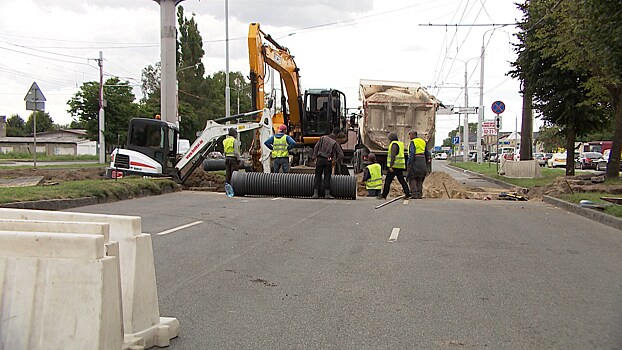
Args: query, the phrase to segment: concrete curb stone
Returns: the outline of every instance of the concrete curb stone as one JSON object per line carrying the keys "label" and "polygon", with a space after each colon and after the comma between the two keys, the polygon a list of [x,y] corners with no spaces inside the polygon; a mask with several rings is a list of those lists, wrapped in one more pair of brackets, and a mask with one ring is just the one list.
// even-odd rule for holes
{"label": "concrete curb stone", "polygon": [[544,202],[555,206],[565,210],[572,213],[583,216],[590,219],[603,224],[617,229],[622,231],[622,219],[605,213],[600,212],[596,210],[592,209],[583,208],[576,204],[567,202],[563,200],[546,195],[542,197]]}
{"label": "concrete curb stone", "polygon": [[123,196],[122,198],[98,197],[86,197],[71,199],[56,199],[33,201],[18,202],[1,204],[0,207],[9,208],[44,210],[57,211],[84,206],[100,204],[113,202],[121,200],[138,198],[143,197],[170,193],[178,191],[181,191],[181,186],[167,186],[163,188],[161,193],[155,193],[148,189],[144,189],[134,196]]}
{"label": "concrete curb stone", "polygon": [[502,187],[509,189],[520,187],[500,180],[489,177],[479,173],[457,167],[451,164],[446,165],[457,170],[461,170],[466,172],[470,174],[471,175],[480,177],[485,180],[496,184]]}

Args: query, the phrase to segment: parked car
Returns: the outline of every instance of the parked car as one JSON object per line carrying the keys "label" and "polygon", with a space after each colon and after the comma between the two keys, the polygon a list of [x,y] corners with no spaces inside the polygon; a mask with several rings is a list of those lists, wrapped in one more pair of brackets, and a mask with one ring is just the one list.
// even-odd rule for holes
{"label": "parked car", "polygon": [[[596,165],[596,170],[601,171],[606,171],[607,165],[609,159],[610,153],[610,149],[606,149],[603,154],[602,159],[599,160]],[[621,156],[621,160],[620,169],[622,172],[622,153]]]}
{"label": "parked car", "polygon": [[545,153],[534,153],[533,157],[534,161],[535,159],[539,165],[543,167],[544,166],[545,166],[547,161]]}
{"label": "parked car", "polygon": [[552,156],[547,162],[547,166],[551,168],[558,167],[565,167],[566,165],[566,161],[567,157],[566,153],[556,153],[552,155]]}
{"label": "parked car", "polygon": [[585,153],[580,153],[576,160],[575,167],[582,169],[596,169],[599,161],[603,159],[603,155],[599,152],[583,152]]}
{"label": "parked car", "polygon": [[447,154],[443,152],[439,153],[437,153],[434,155],[434,159],[439,160],[447,160],[448,158]]}

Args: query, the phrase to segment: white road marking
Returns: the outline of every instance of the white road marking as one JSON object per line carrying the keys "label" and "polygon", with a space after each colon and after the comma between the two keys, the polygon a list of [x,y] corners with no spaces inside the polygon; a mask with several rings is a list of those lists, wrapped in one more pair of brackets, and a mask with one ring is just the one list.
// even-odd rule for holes
{"label": "white road marking", "polygon": [[389,239],[389,242],[395,242],[397,239],[399,234],[400,228],[393,228]]}
{"label": "white road marking", "polygon": [[409,200],[407,199],[405,199],[403,203],[404,205],[408,205],[409,204]]}
{"label": "white road marking", "polygon": [[203,223],[203,221],[198,221],[191,223],[173,228],[156,234],[156,235],[161,236],[159,235],[164,235],[180,230],[193,226]]}
{"label": "white road marking", "polygon": [[282,197],[276,197],[270,200],[272,200],[273,201],[278,200]]}

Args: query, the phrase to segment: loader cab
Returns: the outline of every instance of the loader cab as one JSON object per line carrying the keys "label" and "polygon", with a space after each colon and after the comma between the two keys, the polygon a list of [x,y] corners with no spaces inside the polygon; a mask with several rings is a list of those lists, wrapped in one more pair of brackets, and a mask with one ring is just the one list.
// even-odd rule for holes
{"label": "loader cab", "polygon": [[346,126],[346,101],[345,94],[340,91],[332,89],[310,89],[305,92],[304,97],[304,104],[305,108],[303,117],[302,134],[303,137],[318,137],[332,133],[333,127],[339,127],[343,130]]}
{"label": "loader cab", "polygon": [[136,151],[148,156],[162,165],[162,170],[163,174],[169,173],[171,169],[174,169],[175,160],[177,153],[179,129],[176,125],[161,120],[142,118],[135,118],[130,121],[128,136],[127,149]]}

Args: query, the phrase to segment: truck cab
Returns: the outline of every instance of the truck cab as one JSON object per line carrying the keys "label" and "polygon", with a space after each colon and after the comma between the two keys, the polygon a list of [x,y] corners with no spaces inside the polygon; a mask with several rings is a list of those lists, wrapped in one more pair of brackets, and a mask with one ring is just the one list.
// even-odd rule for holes
{"label": "truck cab", "polygon": [[304,98],[304,103],[305,109],[303,113],[302,137],[306,138],[309,137],[318,138],[324,135],[330,134],[334,127],[345,128],[346,124],[345,113],[346,103],[345,94],[340,91],[332,89],[310,89],[305,91]]}

